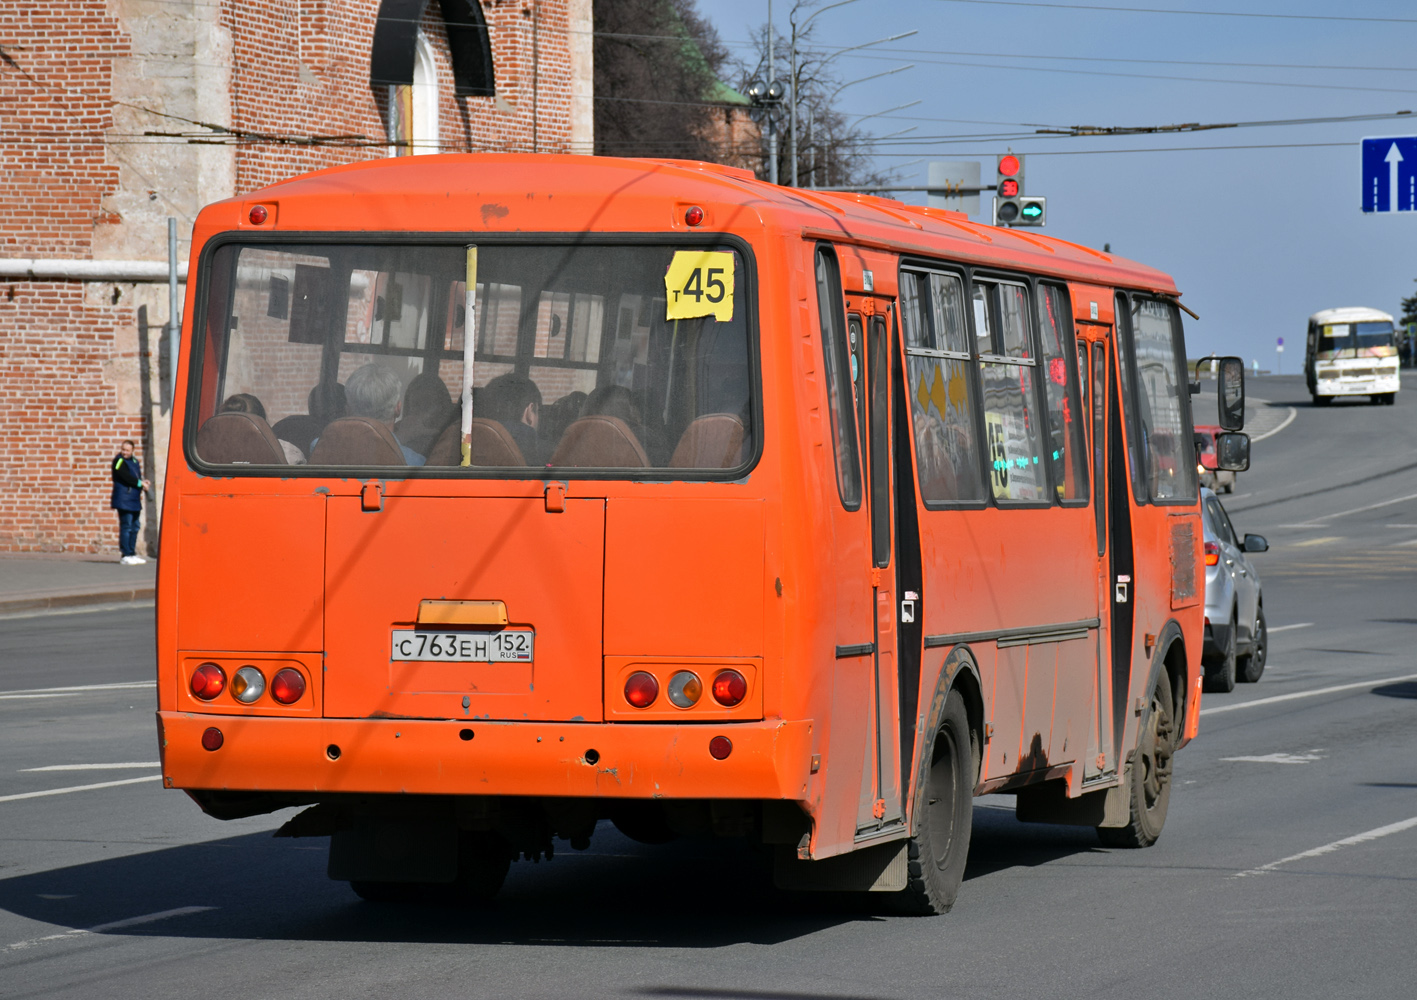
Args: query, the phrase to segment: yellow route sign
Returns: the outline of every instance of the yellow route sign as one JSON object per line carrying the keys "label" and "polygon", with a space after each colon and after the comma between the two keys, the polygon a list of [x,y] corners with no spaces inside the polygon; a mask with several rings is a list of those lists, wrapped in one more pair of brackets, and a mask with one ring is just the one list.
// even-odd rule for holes
{"label": "yellow route sign", "polygon": [[667,305],[666,320],[713,316],[720,321],[730,321],[733,315],[734,277],[734,254],[730,252],[698,251],[676,251],[665,277]]}

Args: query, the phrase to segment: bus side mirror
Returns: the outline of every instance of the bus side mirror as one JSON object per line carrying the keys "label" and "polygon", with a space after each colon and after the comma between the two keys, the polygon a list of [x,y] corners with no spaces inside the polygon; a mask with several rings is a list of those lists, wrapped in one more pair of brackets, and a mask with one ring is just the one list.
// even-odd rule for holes
{"label": "bus side mirror", "polygon": [[1228,471],[1247,471],[1250,464],[1250,440],[1247,434],[1236,432],[1216,434],[1216,465],[1218,469]]}
{"label": "bus side mirror", "polygon": [[1224,357],[1217,360],[1218,372],[1218,383],[1219,425],[1226,431],[1239,431],[1244,426],[1244,363],[1241,357]]}

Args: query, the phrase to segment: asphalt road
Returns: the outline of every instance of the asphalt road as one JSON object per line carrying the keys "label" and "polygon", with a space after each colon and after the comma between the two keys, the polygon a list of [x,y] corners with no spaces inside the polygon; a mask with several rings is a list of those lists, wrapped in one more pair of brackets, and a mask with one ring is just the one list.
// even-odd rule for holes
{"label": "asphalt road", "polygon": [[220,824],[156,781],[149,608],[0,620],[0,996],[283,997],[427,996],[712,998],[905,997],[1411,997],[1417,968],[1412,919],[1417,896],[1417,379],[1388,407],[1342,404],[1314,410],[1297,378],[1260,378],[1249,388],[1271,404],[1255,425],[1278,430],[1253,445],[1254,466],[1225,501],[1239,530],[1267,534],[1272,550],[1257,557],[1273,639],[1269,667],[1260,684],[1205,697],[1200,738],[1176,757],[1176,785],[1163,838],[1148,851],[1103,850],[1090,830],[1017,824],[1008,797],[978,799],[968,879],[952,914],[932,919],[890,917],[818,897],[777,893],[755,854],[725,842],[641,848],[603,826],[587,852],[514,867],[500,898],[487,910],[367,905],[324,876],[325,842],[269,838],[286,814]]}

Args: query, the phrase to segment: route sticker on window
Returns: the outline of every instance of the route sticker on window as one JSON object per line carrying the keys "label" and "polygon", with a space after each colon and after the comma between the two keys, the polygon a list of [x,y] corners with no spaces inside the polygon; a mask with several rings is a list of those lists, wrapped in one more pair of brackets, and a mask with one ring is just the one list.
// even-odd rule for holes
{"label": "route sticker on window", "polygon": [[670,320],[712,316],[721,321],[730,321],[733,316],[734,274],[734,256],[733,252],[691,251],[676,251],[665,277],[667,300],[666,319]]}

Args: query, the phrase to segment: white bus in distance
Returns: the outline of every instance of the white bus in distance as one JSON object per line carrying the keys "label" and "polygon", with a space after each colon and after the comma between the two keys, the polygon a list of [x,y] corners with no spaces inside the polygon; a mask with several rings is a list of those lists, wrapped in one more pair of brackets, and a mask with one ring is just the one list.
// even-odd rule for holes
{"label": "white bus in distance", "polygon": [[1335,396],[1368,395],[1372,403],[1393,404],[1400,385],[1398,352],[1392,315],[1360,306],[1319,311],[1309,318],[1304,374],[1315,405],[1328,405]]}

